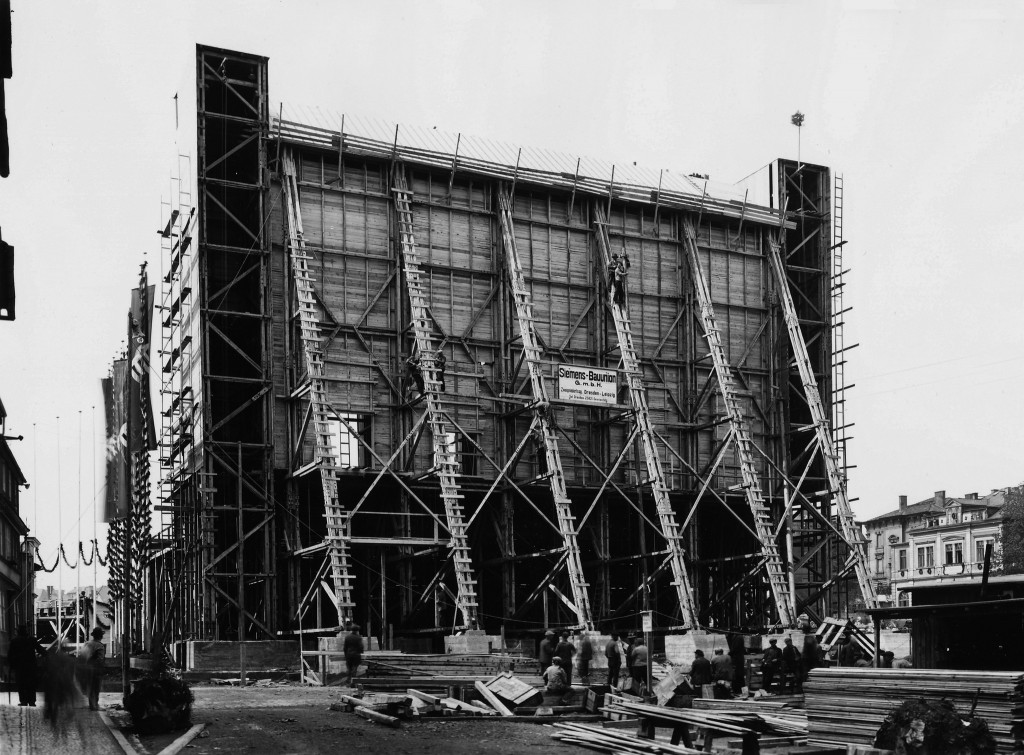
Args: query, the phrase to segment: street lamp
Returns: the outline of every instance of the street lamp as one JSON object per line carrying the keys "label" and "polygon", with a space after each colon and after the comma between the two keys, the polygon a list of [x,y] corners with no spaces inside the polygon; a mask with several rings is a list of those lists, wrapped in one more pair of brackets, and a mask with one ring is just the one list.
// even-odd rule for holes
{"label": "street lamp", "polygon": [[799,111],[798,111],[791,116],[791,123],[798,127],[798,168],[801,161],[800,153],[801,155],[801,138],[802,126],[805,119],[805,115]]}

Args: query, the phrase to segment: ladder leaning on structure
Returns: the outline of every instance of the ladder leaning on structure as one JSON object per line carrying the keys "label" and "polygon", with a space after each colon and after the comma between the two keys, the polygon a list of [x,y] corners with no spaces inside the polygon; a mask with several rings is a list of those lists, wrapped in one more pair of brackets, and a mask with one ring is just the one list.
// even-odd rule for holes
{"label": "ladder leaning on structure", "polygon": [[[829,419],[825,413],[818,384],[815,377],[794,304],[781,254],[781,245],[777,238],[769,237],[768,254],[770,263],[778,288],[795,361],[799,372],[804,395],[810,410],[818,451],[822,455],[826,470],[829,488],[828,494],[835,501],[842,534],[851,552],[843,572],[854,569],[866,607],[877,607],[877,596],[867,570],[866,544],[855,523],[847,492],[847,486],[839,458],[832,441]],[[838,579],[841,574],[836,574],[833,579]]]}
{"label": "ladder leaning on structure", "polygon": [[[663,535],[667,541],[671,568],[682,617],[688,628],[695,629],[699,626],[692,590],[684,560],[682,542],[683,536],[670,503],[667,484],[655,443],[641,370],[634,344],[628,310],[628,298],[621,305],[609,296],[609,304],[616,330],[622,363],[626,376],[630,402],[637,424],[647,468],[648,478],[658,513]],[[605,269],[610,269],[611,257],[607,226],[604,210],[597,204],[596,209],[595,232]]]}
{"label": "ladder leaning on structure", "polygon": [[461,492],[458,487],[459,465],[455,455],[454,436],[446,419],[442,396],[443,377],[431,331],[429,308],[422,269],[415,241],[410,193],[402,164],[395,164],[393,180],[394,203],[397,214],[404,275],[411,308],[413,330],[423,381],[427,415],[433,440],[434,463],[451,539],[451,551],[457,586],[457,602],[465,626],[476,629],[478,625],[477,583],[473,571]]}
{"label": "ladder leaning on structure", "polygon": [[534,399],[531,406],[543,439],[550,488],[554,501],[559,531],[562,537],[566,564],[574,603],[573,607],[580,628],[594,630],[589,597],[583,571],[577,536],[577,525],[568,494],[556,436],[549,412],[550,404],[541,367],[542,352],[536,333],[531,296],[526,284],[517,249],[512,214],[512,201],[506,189],[499,190],[499,213],[505,253],[513,298]]}
{"label": "ladder leaning on structure", "polygon": [[700,318],[729,421],[739,460],[745,498],[750,509],[763,556],[772,596],[779,613],[780,622],[787,627],[795,626],[795,607],[790,589],[787,572],[782,562],[769,510],[766,504],[755,464],[752,438],[746,423],[736,388],[735,379],[724,349],[708,284],[699,260],[696,231],[692,221],[688,219],[683,222],[684,244],[700,309]]}
{"label": "ladder leaning on structure", "polygon": [[327,399],[324,370],[324,357],[321,345],[313,282],[304,239],[294,158],[290,149],[285,148],[282,157],[282,185],[285,199],[290,255],[299,308],[301,339],[310,387],[310,401],[316,440],[316,461],[319,467],[325,504],[326,540],[339,626],[352,620],[354,604],[352,598],[352,578],[349,562],[349,517],[339,499],[338,484],[330,423],[331,408]]}

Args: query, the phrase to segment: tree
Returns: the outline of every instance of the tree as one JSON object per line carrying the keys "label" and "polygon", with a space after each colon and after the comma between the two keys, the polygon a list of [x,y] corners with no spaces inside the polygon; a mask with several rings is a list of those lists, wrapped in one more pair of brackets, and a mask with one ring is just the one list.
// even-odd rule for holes
{"label": "tree", "polygon": [[1002,510],[1002,524],[998,539],[1001,547],[1001,558],[1004,574],[1024,573],[1024,484],[1015,487],[1007,489]]}

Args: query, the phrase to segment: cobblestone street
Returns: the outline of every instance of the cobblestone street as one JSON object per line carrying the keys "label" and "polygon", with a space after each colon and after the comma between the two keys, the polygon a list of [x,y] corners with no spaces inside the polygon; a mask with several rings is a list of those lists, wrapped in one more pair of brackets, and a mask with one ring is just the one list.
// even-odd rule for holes
{"label": "cobblestone street", "polygon": [[73,716],[69,717],[57,731],[50,727],[44,719],[41,698],[38,707],[19,707],[16,701],[10,705],[5,694],[0,702],[0,755],[48,755],[52,753],[86,753],[90,755],[124,755],[97,712],[89,712],[88,707],[75,708]]}

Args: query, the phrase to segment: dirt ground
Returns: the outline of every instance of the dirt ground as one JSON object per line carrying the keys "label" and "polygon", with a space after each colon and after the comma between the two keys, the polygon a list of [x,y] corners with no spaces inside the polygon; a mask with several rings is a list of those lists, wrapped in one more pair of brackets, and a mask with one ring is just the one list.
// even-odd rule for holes
{"label": "dirt ground", "polygon": [[[426,717],[403,722],[395,729],[370,722],[350,713],[329,710],[330,703],[338,701],[338,689],[292,686],[262,687],[194,687],[193,722],[206,724],[206,730],[181,752],[185,755],[224,753],[335,754],[339,752],[383,753],[399,755],[422,753],[513,755],[521,753],[567,752],[567,746],[550,737],[550,727],[528,723],[501,722],[490,719],[452,720]],[[140,738],[126,731],[129,740],[141,755],[154,755],[173,740],[173,736]],[[115,712],[119,723],[128,721]],[[571,751],[586,752],[569,746]]]}

